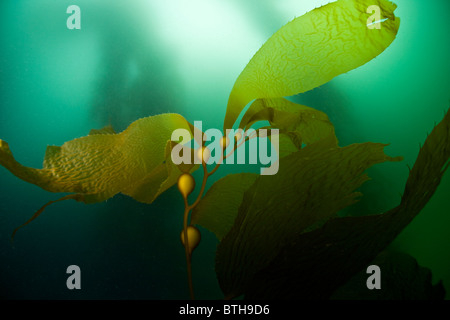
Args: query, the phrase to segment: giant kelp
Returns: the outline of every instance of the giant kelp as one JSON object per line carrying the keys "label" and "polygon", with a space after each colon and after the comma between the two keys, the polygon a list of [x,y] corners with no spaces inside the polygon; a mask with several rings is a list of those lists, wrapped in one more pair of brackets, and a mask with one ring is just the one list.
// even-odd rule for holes
{"label": "giant kelp", "polygon": [[14,158],[6,142],[0,139],[0,163],[18,177],[51,192],[61,192],[76,193],[76,199],[88,203],[102,202],[120,192],[130,196],[141,202],[150,203],[159,195],[175,183],[180,173],[172,162],[165,150],[171,146],[170,139],[173,129],[182,128],[193,132],[192,126],[181,116],[177,114],[161,114],[161,115],[140,119],[131,124],[127,129],[118,134],[108,127],[101,130],[92,130],[88,136],[80,138],[64,143],[61,147],[55,146],[48,146],[44,160],[43,169],[35,169],[20,165]]}
{"label": "giant kelp", "polygon": [[[385,0],[340,0],[315,9],[295,19],[281,28],[261,47],[238,77],[232,89],[229,99],[223,128],[231,128],[245,106],[254,99],[265,98],[276,98],[289,96],[307,91],[326,83],[335,77],[358,67],[373,59],[387,48],[395,38],[400,24],[400,19],[394,16],[395,4]],[[367,28],[367,21],[369,16],[367,12],[368,6],[379,6],[381,15],[389,20],[384,21],[380,29],[373,29]]]}
{"label": "giant kelp", "polygon": [[[198,224],[214,232],[220,241],[216,255],[216,272],[222,291],[229,298],[244,294],[248,298],[328,298],[336,288],[343,284],[368,263],[416,216],[432,195],[448,165],[449,151],[449,113],[433,131],[422,148],[407,183],[401,204],[387,213],[373,216],[338,218],[336,213],[358,200],[361,195],[357,190],[369,178],[364,172],[372,166],[387,161],[400,161],[401,157],[390,157],[384,153],[384,144],[370,142],[340,147],[333,126],[326,113],[289,101],[285,97],[310,90],[373,59],[387,48],[396,37],[400,21],[393,13],[397,5],[385,0],[340,0],[314,10],[290,22],[273,35],[254,56],[236,80],[229,97],[223,129],[232,128],[241,114],[240,128],[247,129],[262,121],[279,130],[279,172],[272,176],[259,176],[249,173],[229,175],[217,181],[206,193],[206,181],[221,165],[208,172],[205,144],[197,141],[201,149],[196,152],[201,160],[204,175],[197,198],[189,204],[188,197],[196,184],[190,173],[198,167],[190,164],[174,165],[170,153],[178,142],[170,140],[174,129],[186,129],[192,134],[195,128],[180,115],[164,114],[138,120],[118,135],[110,127],[91,131],[89,136],[66,142],[62,147],[48,147],[42,170],[22,166],[14,159],[7,143],[0,139],[0,163],[18,177],[52,192],[71,193],[59,200],[73,199],[87,203],[103,201],[121,192],[141,202],[152,203],[156,197],[177,182],[185,204],[181,237],[185,250],[190,291],[192,298],[191,260],[192,252],[200,239],[199,231],[193,226]],[[379,29],[368,27],[368,7],[377,6],[383,19]],[[241,145],[225,136],[221,141],[225,158],[226,147],[231,141],[236,149],[253,137],[244,136]],[[40,214],[47,204],[32,217],[30,221]],[[245,106],[250,103],[249,108],[242,114]]]}
{"label": "giant kelp", "polygon": [[337,145],[337,139],[335,136],[334,127],[325,113],[309,107],[295,103],[283,98],[277,98],[273,99],[258,99],[254,101],[246,112],[241,121],[239,127],[245,129],[250,127],[257,122],[267,120],[271,127],[278,129],[281,134],[288,137],[298,150],[303,144],[307,145],[325,138],[331,137],[335,140],[333,144]]}
{"label": "giant kelp", "polygon": [[[304,179],[300,182],[293,180],[285,180],[283,188],[270,188],[270,199],[252,208],[254,197],[263,197],[265,193],[257,193],[250,188],[243,196],[251,198],[247,202],[243,201],[233,227],[220,244],[217,253],[216,269],[221,286],[225,294],[233,296],[245,293],[247,298],[300,298],[304,299],[327,298],[353,275],[371,262],[402,230],[422,209],[433,195],[449,165],[450,153],[450,109],[442,121],[436,126],[426,140],[409,175],[400,205],[384,214],[356,217],[332,218],[321,227],[304,233],[305,226],[294,225],[294,220],[313,225],[323,212],[337,212],[339,205],[333,206],[330,196],[345,195],[346,184],[354,183],[359,174],[355,175],[344,169],[344,173],[349,175],[350,181],[337,174],[338,166],[354,165],[361,169],[360,165],[354,163],[349,157],[347,164],[323,156],[321,161],[329,166],[335,166],[331,170],[335,177],[323,174],[327,177],[325,181],[319,178]],[[260,182],[266,180],[267,185],[273,186],[281,176],[259,177]],[[297,168],[290,167],[291,174],[296,175],[308,169],[301,166]],[[316,174],[330,167],[318,165],[311,174]],[[340,184],[331,188],[321,187],[326,182]],[[298,200],[303,206],[285,207]],[[283,198],[286,191],[296,194],[288,198]],[[355,194],[349,193],[349,198],[340,201],[351,201]],[[270,200],[280,196],[284,201],[276,202]],[[283,233],[274,240],[273,233]],[[303,185],[303,190],[298,187],[295,183]],[[256,182],[251,188],[259,188]],[[285,243],[278,241],[285,238]],[[285,233],[291,229],[290,235]]]}
{"label": "giant kelp", "polygon": [[[48,191],[70,193],[59,200],[73,199],[87,203],[104,201],[120,192],[130,196],[141,202],[150,203],[160,194],[176,183],[178,177],[181,173],[178,167],[171,162],[170,153],[166,151],[171,149],[170,138],[174,129],[183,128],[193,132],[193,127],[181,116],[177,114],[163,114],[157,116],[144,118],[136,121],[121,133],[117,134],[109,127],[99,130],[92,130],[88,136],[76,139],[65,143],[61,146],[51,146],[47,148],[42,169],[36,169],[23,166],[15,160],[8,144],[0,139],[0,163],[15,175]],[[36,218],[48,204],[56,201],[52,201],[40,209],[30,220]]]}
{"label": "giant kelp", "polygon": [[376,163],[399,160],[385,155],[383,151],[384,145],[371,143],[349,145],[343,148],[335,147],[333,139],[323,139],[283,158],[279,172],[272,176],[260,176],[256,181],[245,193],[233,226],[218,246],[216,268],[221,286],[226,294],[234,296],[242,294],[255,273],[265,268],[275,257],[279,250],[294,240],[296,236],[302,233],[309,227],[328,219],[342,209],[354,203],[360,194],[354,191],[369,178],[363,172]]}

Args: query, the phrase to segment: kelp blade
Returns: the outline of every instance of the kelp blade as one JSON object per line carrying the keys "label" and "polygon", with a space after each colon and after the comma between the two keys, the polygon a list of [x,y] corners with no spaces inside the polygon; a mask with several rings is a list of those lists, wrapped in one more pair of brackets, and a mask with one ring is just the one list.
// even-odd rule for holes
{"label": "kelp blade", "polygon": [[425,267],[421,267],[413,257],[405,253],[387,250],[380,253],[375,259],[370,262],[370,265],[375,265],[379,267],[381,271],[381,275],[380,284],[381,290],[368,290],[367,281],[370,274],[367,273],[367,268],[365,268],[355,275],[351,280],[334,292],[330,299],[335,300],[437,300],[443,300],[445,296],[445,290],[441,281],[435,285],[432,284],[432,275],[431,270]]}
{"label": "kelp blade", "polygon": [[335,133],[334,127],[325,113],[310,107],[295,103],[283,98],[276,98],[272,99],[258,99],[253,102],[243,117],[240,123],[240,128],[248,128],[258,121],[269,121],[271,127],[278,129],[284,134],[289,137],[299,150],[303,144],[308,145],[315,142],[331,137],[335,140],[334,147],[338,142]]}
{"label": "kelp blade", "polygon": [[[421,148],[413,168],[410,172],[401,201],[400,205],[382,214],[368,216],[335,218],[331,219],[318,229],[300,234],[280,250],[278,254],[272,259],[270,264],[258,271],[247,283],[245,290],[245,297],[249,299],[328,299],[335,290],[350,280],[352,276],[370,264],[376,256],[392,242],[397,236],[420,212],[432,197],[449,165],[450,161],[450,109],[443,119],[432,131]],[[233,277],[238,277],[237,273],[244,272],[240,269]]]}
{"label": "kelp blade", "polygon": [[361,194],[354,191],[363,184],[368,178],[364,171],[373,165],[387,161],[397,161],[401,158],[392,158],[384,154],[385,145],[376,143],[355,144],[342,148],[334,147],[334,141],[331,137],[310,145],[281,159],[280,168],[277,174],[272,176],[259,176],[256,181],[245,193],[233,226],[219,244],[216,257],[216,270],[220,286],[226,296],[237,296],[245,292],[250,281],[256,273],[268,266],[282,248],[290,243],[300,234],[322,223],[334,215],[340,210],[354,203]]}
{"label": "kelp blade", "polygon": [[251,173],[240,173],[228,175],[214,183],[198,204],[193,210],[191,220],[191,224],[198,224],[211,231],[221,240],[226,233],[230,230],[238,213],[239,206],[242,202],[244,193],[256,180],[259,175]]}
{"label": "kelp blade", "polygon": [[[308,91],[329,81],[333,78],[367,63],[386,49],[394,39],[398,30],[400,21],[393,13],[397,5],[385,0],[339,0],[313,10],[295,19],[277,31],[259,50],[250,61],[236,80],[229,97],[224,125],[224,129],[231,128],[245,106],[254,99],[284,97]],[[367,27],[367,21],[372,14],[367,12],[367,7],[375,5],[380,8],[381,19],[389,19],[381,23],[381,29],[372,29]]]}
{"label": "kelp blade", "polygon": [[[166,159],[167,155],[166,150],[168,141],[170,141],[172,133],[175,129],[185,129],[192,133],[192,127],[180,114],[163,114],[137,120],[121,133],[115,134],[110,129],[93,131],[90,135],[66,142],[61,147],[49,146],[45,156],[43,169],[36,169],[23,166],[15,160],[6,142],[0,140],[0,163],[18,177],[28,182],[35,184],[48,191],[79,194],[76,200],[91,203],[103,201],[121,192],[130,196],[141,202],[150,203],[162,192],[170,186],[166,182],[169,177],[171,184],[175,183],[174,172],[179,169]],[[168,167],[169,163],[173,168],[171,175]]]}

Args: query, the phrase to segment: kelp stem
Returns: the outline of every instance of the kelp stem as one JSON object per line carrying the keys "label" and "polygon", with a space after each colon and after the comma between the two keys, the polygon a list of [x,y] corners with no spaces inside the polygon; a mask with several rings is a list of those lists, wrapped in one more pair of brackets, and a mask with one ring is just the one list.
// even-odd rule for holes
{"label": "kelp stem", "polygon": [[218,163],[212,171],[208,173],[208,177],[215,173],[218,169],[220,167],[220,163]]}
{"label": "kelp stem", "polygon": [[[247,137],[240,142],[239,145],[237,145],[227,154],[225,156],[223,160],[223,161],[231,155],[242,145],[246,142],[253,138],[257,137],[255,136],[251,136],[253,137]],[[210,172],[208,173],[208,177],[213,174],[217,171],[221,164],[222,163],[218,163],[214,169]],[[225,153],[225,150],[224,151]]]}
{"label": "kelp stem", "polygon": [[187,231],[189,214],[190,210],[196,206],[199,202],[205,189],[208,176],[207,167],[206,169],[206,164],[203,160],[202,164],[204,172],[204,175],[201,188],[196,200],[193,204],[189,206],[188,202],[186,197],[184,197],[184,204],[185,206],[183,222],[183,232],[185,252],[187,268],[188,283],[190,294],[191,300],[195,300],[193,288],[192,274],[191,257],[191,253],[189,247]]}
{"label": "kelp stem", "polygon": [[207,164],[203,161],[202,163],[204,174],[202,183],[200,191],[197,197],[197,198],[193,204],[187,207],[188,210],[190,210],[194,208],[200,201],[206,186],[206,183],[209,176],[206,165]]}
{"label": "kelp stem", "polygon": [[[193,204],[189,205],[187,199],[187,197],[183,197],[185,209],[183,219],[183,233],[185,252],[187,268],[187,273],[189,290],[191,299],[194,300],[194,294],[193,287],[192,274],[191,257],[192,253],[189,248],[189,242],[187,230],[188,225],[189,213],[193,208],[195,208],[200,201],[205,190],[208,177],[217,171],[221,163],[218,163],[212,171],[208,173],[206,162],[202,160],[202,165],[204,174],[200,191],[196,199]],[[229,156],[239,147],[247,141],[253,137],[248,137],[245,139],[238,145],[227,155],[223,158],[225,159]],[[224,150],[225,153],[225,147]]]}
{"label": "kelp stem", "polygon": [[191,252],[190,254],[187,232],[189,209],[187,198],[184,198],[185,206],[184,216],[183,223],[184,242],[185,252],[187,267],[187,271],[188,283],[191,301],[195,299],[194,295],[192,278],[191,257]]}

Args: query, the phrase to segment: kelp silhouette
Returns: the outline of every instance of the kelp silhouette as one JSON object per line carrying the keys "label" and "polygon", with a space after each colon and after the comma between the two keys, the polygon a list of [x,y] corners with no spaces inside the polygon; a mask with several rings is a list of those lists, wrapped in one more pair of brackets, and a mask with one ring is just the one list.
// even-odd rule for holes
{"label": "kelp silhouette", "polygon": [[[280,170],[275,176],[258,176],[248,173],[229,175],[215,182],[203,198],[207,180],[220,166],[208,172],[206,162],[202,161],[204,175],[199,194],[190,205],[187,198],[195,183],[190,173],[199,167],[187,164],[173,165],[170,155],[175,143],[170,140],[173,130],[183,128],[193,133],[195,128],[180,115],[165,114],[139,119],[118,135],[110,129],[92,132],[89,136],[67,142],[62,147],[48,147],[43,169],[26,168],[15,161],[7,143],[0,139],[0,163],[18,177],[52,192],[71,192],[60,200],[73,199],[87,203],[103,201],[121,192],[145,203],[151,203],[159,195],[177,182],[185,204],[184,225],[181,237],[185,249],[191,298],[194,297],[190,266],[192,251],[200,239],[196,223],[214,232],[220,241],[216,257],[216,272],[222,290],[228,299],[244,294],[248,298],[326,298],[379,253],[423,207],[435,190],[448,164],[449,150],[449,115],[433,130],[422,149],[408,180],[402,202],[398,207],[382,215],[361,217],[336,218],[336,212],[355,202],[361,194],[354,191],[369,179],[364,173],[370,166],[387,161],[400,161],[400,157],[388,157],[384,152],[385,145],[371,142],[340,147],[332,125],[325,113],[297,104],[283,98],[310,90],[369,61],[384,51],[394,40],[399,27],[399,18],[394,16],[396,5],[386,0],[340,0],[311,11],[285,25],[262,46],[236,80],[229,97],[223,130],[231,129],[247,104],[253,102],[243,116],[238,127],[246,129],[261,121],[269,121],[269,128],[280,129]],[[368,7],[376,5],[383,20],[379,29],[368,28]],[[27,223],[41,214],[44,205]]]}

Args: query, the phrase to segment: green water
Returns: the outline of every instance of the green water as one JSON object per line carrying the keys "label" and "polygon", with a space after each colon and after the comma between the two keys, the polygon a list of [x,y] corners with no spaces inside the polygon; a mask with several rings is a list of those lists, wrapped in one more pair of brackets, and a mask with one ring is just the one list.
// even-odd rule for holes
{"label": "green water", "polygon": [[[204,128],[221,128],[229,93],[236,78],[259,47],[285,23],[327,1],[225,0],[164,1],[22,0],[1,0],[0,5],[0,138],[8,142],[17,160],[25,165],[40,168],[47,145],[60,145],[69,140],[86,135],[90,129],[112,124],[118,132],[138,118],[165,112],[179,112],[190,121],[202,120]],[[141,204],[123,195],[118,195],[104,203],[88,205],[68,201],[52,205],[35,221],[18,232],[14,244],[10,242],[11,231],[29,218],[43,204],[59,197],[20,180],[0,166],[0,297],[22,299],[184,299],[189,297],[186,281],[184,249],[178,241],[182,225],[183,203],[178,191],[172,188],[150,205]],[[389,143],[387,154],[404,156],[404,162],[378,165],[369,172],[372,178],[362,189],[366,196],[350,210],[365,214],[382,212],[398,204],[408,172],[407,165],[412,166],[420,145],[450,105],[450,43],[448,35],[449,0],[397,0],[396,15],[401,18],[399,33],[391,46],[376,59],[309,92],[295,97],[296,101],[326,112],[334,124],[341,146],[366,141]],[[450,177],[447,173],[429,204],[393,243],[392,247],[410,254],[422,265],[432,270],[434,283],[442,279],[450,298],[450,198]],[[202,242],[193,256],[193,274],[196,296],[205,299],[222,298],[214,272],[214,254],[217,243],[213,234],[202,228]],[[66,267],[72,264],[80,265],[82,275],[82,289],[74,292],[66,288]],[[74,4],[81,8],[81,30],[68,30],[66,8]],[[238,169],[221,168],[216,178]]]}

